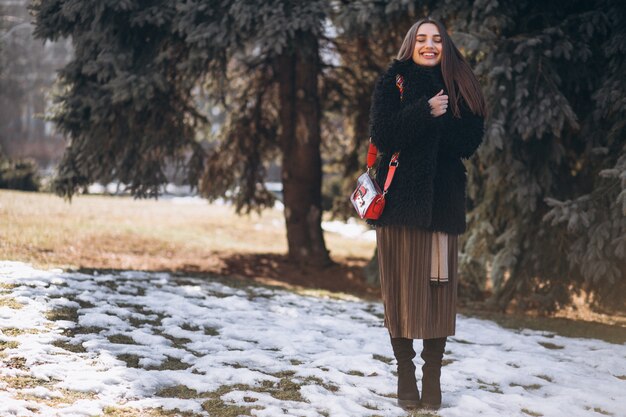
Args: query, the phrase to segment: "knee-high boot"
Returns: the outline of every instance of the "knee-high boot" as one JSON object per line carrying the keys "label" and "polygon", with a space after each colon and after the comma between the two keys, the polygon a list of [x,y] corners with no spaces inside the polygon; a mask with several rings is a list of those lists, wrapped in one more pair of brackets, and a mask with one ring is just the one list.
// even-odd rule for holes
{"label": "knee-high boot", "polygon": [[422,407],[432,409],[439,409],[442,399],[441,393],[440,380],[442,361],[447,337],[442,338],[426,339],[423,340],[423,349],[421,356],[424,361],[422,369],[423,373],[422,384]]}
{"label": "knee-high boot", "polygon": [[391,342],[394,354],[397,361],[398,384],[397,391],[397,401],[399,406],[406,410],[415,409],[419,407],[420,398],[415,375],[416,368],[412,359],[417,355],[413,348],[413,339],[403,338],[391,338]]}

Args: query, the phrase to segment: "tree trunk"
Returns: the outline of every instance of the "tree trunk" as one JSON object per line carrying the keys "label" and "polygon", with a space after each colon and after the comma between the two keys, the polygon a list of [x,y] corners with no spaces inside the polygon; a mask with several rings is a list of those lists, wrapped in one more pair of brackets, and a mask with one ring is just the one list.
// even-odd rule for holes
{"label": "tree trunk", "polygon": [[321,69],[317,40],[312,34],[299,32],[296,36],[295,49],[286,51],[278,59],[278,72],[280,79],[280,109],[281,133],[279,139],[282,152],[282,178],[289,257],[295,262],[318,265],[329,265],[331,261],[325,245],[321,224],[321,186],[322,176],[320,146],[320,105],[318,95],[318,76]]}

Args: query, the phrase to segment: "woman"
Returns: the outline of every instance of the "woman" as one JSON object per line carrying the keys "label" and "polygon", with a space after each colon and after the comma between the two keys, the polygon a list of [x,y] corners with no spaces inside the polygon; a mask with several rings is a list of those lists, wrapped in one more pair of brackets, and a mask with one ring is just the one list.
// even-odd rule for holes
{"label": "woman", "polygon": [[[371,139],[382,155],[376,179],[382,189],[392,153],[399,152],[399,163],[386,199],[386,206],[381,217],[369,223],[376,227],[381,287],[385,313],[384,322],[389,331],[398,371],[398,404],[405,409],[423,408],[438,409],[441,404],[440,373],[447,336],[455,334],[457,286],[457,236],[466,230],[465,213],[466,170],[461,159],[470,157],[480,145],[484,132],[485,101],[478,82],[471,69],[448,35],[442,24],[426,17],[414,24],[407,33],[397,57],[377,82],[373,95],[370,122]],[[421,400],[415,377],[413,339],[423,339],[422,395]]]}

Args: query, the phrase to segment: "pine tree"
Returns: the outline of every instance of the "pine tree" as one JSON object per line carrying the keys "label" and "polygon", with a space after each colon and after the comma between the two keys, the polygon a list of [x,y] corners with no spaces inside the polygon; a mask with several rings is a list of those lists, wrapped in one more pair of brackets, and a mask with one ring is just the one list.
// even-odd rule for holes
{"label": "pine tree", "polygon": [[[195,0],[170,2],[129,0],[114,2],[85,3],[72,0],[41,0],[33,3],[37,36],[45,40],[71,35],[76,57],[59,74],[65,90],[58,100],[58,110],[53,119],[70,140],[54,185],[59,194],[70,197],[92,182],[120,181],[137,197],[156,197],[168,179],[165,173],[167,164],[174,162],[187,174],[187,181],[209,198],[222,197],[227,189],[233,189],[238,210],[268,205],[273,200],[263,185],[264,162],[278,149],[281,155],[289,255],[295,261],[325,264],[329,262],[321,228],[321,173],[318,82],[320,71],[319,40],[325,15],[322,1],[295,1],[279,0],[256,2]],[[221,102],[229,117],[217,143],[209,149],[196,140],[195,134],[208,118],[197,109],[195,90],[201,80],[208,99]]]}
{"label": "pine tree", "polygon": [[548,312],[571,302],[572,295],[585,290],[595,305],[623,309],[626,286],[626,194],[625,76],[626,24],[624,9],[620,1],[486,1],[469,4],[462,2],[441,11],[455,16],[453,29],[465,32],[464,47],[476,64],[475,71],[483,80],[490,111],[484,144],[472,164],[469,195],[471,204],[469,232],[465,241],[464,272],[480,282],[489,271],[495,287],[492,301],[502,309],[514,302],[521,308],[536,308]]}

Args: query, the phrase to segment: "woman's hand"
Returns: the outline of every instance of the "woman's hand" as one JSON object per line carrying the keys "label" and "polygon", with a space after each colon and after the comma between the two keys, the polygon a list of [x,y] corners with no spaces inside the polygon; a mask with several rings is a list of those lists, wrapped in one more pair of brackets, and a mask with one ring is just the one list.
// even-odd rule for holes
{"label": "woman's hand", "polygon": [[428,102],[431,108],[431,113],[433,117],[438,117],[442,115],[447,111],[448,103],[448,96],[443,94],[444,90],[443,89],[431,98]]}

